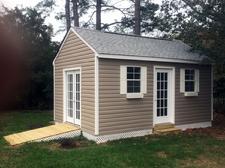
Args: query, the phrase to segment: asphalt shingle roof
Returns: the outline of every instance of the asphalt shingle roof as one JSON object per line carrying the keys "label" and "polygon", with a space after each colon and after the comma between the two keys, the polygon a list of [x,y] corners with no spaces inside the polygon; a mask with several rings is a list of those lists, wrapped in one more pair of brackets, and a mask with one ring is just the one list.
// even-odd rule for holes
{"label": "asphalt shingle roof", "polygon": [[200,62],[206,57],[190,51],[191,47],[179,40],[171,40],[159,39],[130,35],[112,33],[104,32],[99,31],[80,28],[73,28],[91,47],[95,49],[98,54],[121,55],[140,57],[139,56],[145,57],[162,58],[171,59],[175,59]]}

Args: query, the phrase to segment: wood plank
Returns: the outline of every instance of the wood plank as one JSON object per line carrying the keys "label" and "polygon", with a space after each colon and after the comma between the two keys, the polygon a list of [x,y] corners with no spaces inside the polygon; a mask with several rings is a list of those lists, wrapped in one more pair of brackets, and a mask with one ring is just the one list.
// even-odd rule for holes
{"label": "wood plank", "polygon": [[36,140],[53,136],[65,133],[78,130],[80,129],[79,127],[71,124],[65,123],[61,123],[63,124],[58,124],[45,127],[31,130],[18,133],[9,135],[4,137],[5,140],[11,145],[18,145],[23,143],[30,142]]}

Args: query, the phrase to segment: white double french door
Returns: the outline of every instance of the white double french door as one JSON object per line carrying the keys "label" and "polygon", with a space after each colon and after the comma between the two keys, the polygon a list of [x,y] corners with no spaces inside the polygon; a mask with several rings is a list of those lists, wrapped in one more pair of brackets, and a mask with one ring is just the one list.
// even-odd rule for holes
{"label": "white double french door", "polygon": [[174,122],[174,96],[175,92],[174,87],[174,73],[173,69],[167,68],[155,68],[154,79],[154,124],[167,123],[169,122],[172,123]]}
{"label": "white double french door", "polygon": [[80,83],[81,79],[80,78],[80,71],[67,71],[66,74],[66,85],[65,90],[66,94],[66,121],[72,123],[79,125],[80,125],[80,120],[81,112],[80,107],[81,109],[80,103],[81,97],[80,92],[81,88]]}

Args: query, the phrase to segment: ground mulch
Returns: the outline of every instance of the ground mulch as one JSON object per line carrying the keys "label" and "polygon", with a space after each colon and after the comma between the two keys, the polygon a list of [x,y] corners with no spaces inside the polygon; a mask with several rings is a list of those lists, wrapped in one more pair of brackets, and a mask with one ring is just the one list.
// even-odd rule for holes
{"label": "ground mulch", "polygon": [[212,123],[212,127],[204,128],[191,129],[187,129],[184,133],[191,134],[195,133],[199,134],[208,135],[214,137],[219,140],[225,140],[225,115],[220,113],[214,113],[214,121]]}

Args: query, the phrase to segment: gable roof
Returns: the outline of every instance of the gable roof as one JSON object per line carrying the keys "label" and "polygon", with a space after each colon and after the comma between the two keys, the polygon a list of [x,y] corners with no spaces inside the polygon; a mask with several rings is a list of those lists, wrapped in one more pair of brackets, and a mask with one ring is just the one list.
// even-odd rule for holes
{"label": "gable roof", "polygon": [[102,55],[114,55],[124,57],[129,55],[129,58],[134,57],[138,60],[138,58],[159,58],[175,60],[191,61],[197,63],[202,61],[208,57],[190,51],[191,47],[179,40],[175,40],[159,39],[139,36],[133,35],[119,34],[87,29],[81,28],[73,28],[76,33],[98,54]]}

